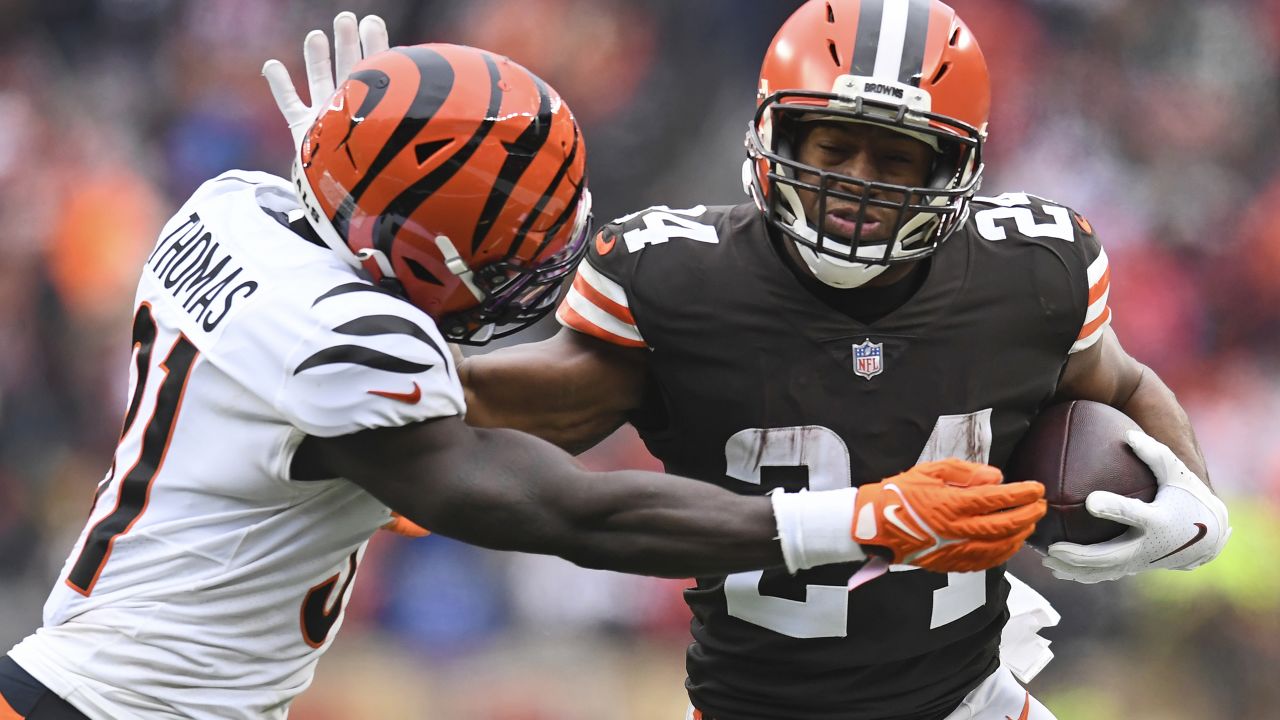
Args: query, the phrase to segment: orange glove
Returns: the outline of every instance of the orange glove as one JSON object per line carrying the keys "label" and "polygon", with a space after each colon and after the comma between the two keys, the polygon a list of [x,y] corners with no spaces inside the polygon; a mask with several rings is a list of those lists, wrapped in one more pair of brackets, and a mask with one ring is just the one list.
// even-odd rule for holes
{"label": "orange glove", "polygon": [[419,538],[430,534],[430,532],[396,512],[392,512],[392,519],[382,526],[382,529],[410,538]]}
{"label": "orange glove", "polygon": [[991,466],[952,459],[920,464],[898,475],[857,488],[852,538],[861,545],[886,549],[893,563],[908,564],[938,572],[968,572],[988,569],[1004,563],[1016,553],[1046,510],[1042,484],[1032,481],[1001,484],[1002,472]]}

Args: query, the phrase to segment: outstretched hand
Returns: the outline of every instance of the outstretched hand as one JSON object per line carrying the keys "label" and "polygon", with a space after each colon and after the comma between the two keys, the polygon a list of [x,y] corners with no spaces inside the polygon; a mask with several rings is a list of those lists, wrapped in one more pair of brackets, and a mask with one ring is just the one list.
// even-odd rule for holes
{"label": "outstretched hand", "polygon": [[271,59],[264,64],[262,72],[268,83],[275,101],[291,132],[296,149],[339,83],[346,80],[354,66],[364,58],[388,49],[389,43],[385,22],[378,15],[369,15],[358,21],[354,13],[342,12],[334,18],[334,63],[331,68],[330,47],[328,38],[322,30],[313,30],[304,38],[303,55],[307,75],[310,105],[304,104],[300,98],[288,70],[279,60]]}
{"label": "outstretched hand", "polygon": [[970,572],[992,568],[1009,560],[1020,548],[1046,510],[1041,483],[1030,481],[1001,484],[1002,473],[995,467],[952,459],[920,464],[901,474],[857,488],[852,536],[861,546],[885,549],[893,563],[913,565],[937,572]]}

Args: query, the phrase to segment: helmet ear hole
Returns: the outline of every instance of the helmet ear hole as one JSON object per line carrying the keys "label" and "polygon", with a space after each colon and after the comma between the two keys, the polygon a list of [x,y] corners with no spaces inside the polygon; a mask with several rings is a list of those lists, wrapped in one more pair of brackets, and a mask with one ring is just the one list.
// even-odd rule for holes
{"label": "helmet ear hole", "polygon": [[447,139],[442,140],[432,141],[418,143],[415,147],[415,157],[418,165],[422,165],[441,150],[450,144],[453,140]]}
{"label": "helmet ear hole", "polygon": [[419,280],[435,285],[440,286],[445,285],[438,278],[419,262],[409,257],[404,257],[403,259],[413,276]]}

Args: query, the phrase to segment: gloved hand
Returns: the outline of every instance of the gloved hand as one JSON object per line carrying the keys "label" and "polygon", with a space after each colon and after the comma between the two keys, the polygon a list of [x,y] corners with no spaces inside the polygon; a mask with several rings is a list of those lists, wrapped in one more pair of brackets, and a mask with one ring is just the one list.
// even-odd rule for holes
{"label": "gloved hand", "polygon": [[334,39],[336,67],[331,69],[329,40],[322,30],[312,30],[304,40],[303,55],[308,79],[310,106],[303,104],[286,67],[276,59],[267,60],[262,69],[277,105],[293,136],[295,149],[299,147],[306,133],[340,82],[345,81],[354,65],[364,58],[388,49],[389,43],[385,22],[377,15],[367,15],[357,24],[356,16],[350,12],[342,12],[334,18]]}
{"label": "gloved hand", "polygon": [[1190,570],[1211,560],[1221,552],[1231,534],[1225,505],[1167,446],[1143,432],[1131,431],[1125,440],[1140,458],[1151,467],[1159,485],[1156,497],[1149,503],[1104,491],[1093,491],[1086,499],[1086,509],[1095,516],[1133,526],[1115,539],[1090,545],[1061,542],[1050,545],[1043,563],[1055,577],[1089,583],[1111,580],[1155,568]]}
{"label": "gloved hand", "polygon": [[1014,556],[1046,511],[1042,484],[1032,481],[1001,484],[1002,472],[994,467],[954,459],[920,464],[896,476],[857,488],[852,536],[861,546],[886,550],[892,563],[913,565],[937,572],[969,572],[994,568]]}

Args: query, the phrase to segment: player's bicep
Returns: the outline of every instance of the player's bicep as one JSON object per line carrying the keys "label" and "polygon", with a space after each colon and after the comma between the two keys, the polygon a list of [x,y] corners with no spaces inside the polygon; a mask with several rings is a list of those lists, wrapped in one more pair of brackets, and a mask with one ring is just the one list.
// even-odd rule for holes
{"label": "player's bicep", "polygon": [[1096,341],[1086,349],[1070,355],[1057,387],[1056,396],[1058,400],[1090,400],[1118,407],[1122,406],[1132,394],[1142,376],[1143,366],[1123,349],[1115,333],[1109,326],[1100,332]]}
{"label": "player's bicep", "polygon": [[643,391],[647,350],[617,346],[566,328],[550,339],[536,343],[512,346],[466,359],[461,374],[467,397],[467,423],[479,427],[503,427],[524,430],[574,453],[592,446],[622,424],[628,412],[639,406]]}

